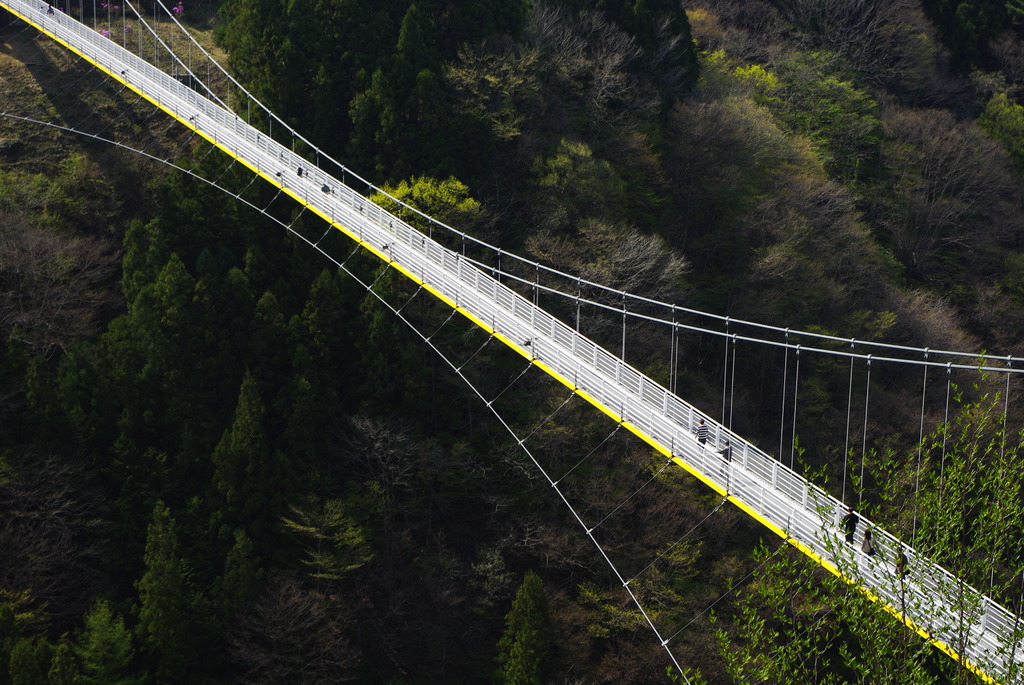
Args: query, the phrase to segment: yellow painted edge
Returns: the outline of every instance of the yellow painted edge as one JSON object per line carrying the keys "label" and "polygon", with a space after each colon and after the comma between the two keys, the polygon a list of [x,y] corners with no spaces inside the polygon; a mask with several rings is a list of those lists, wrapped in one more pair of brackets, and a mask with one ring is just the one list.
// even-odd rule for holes
{"label": "yellow painted edge", "polygon": [[825,560],[801,543],[788,536],[782,529],[752,509],[694,467],[604,405],[546,364],[536,359],[522,346],[496,331],[476,316],[399,264],[336,220],[310,205],[276,178],[262,171],[156,100],[119,75],[112,72],[45,29],[40,25],[4,4],[0,3],[7,10],[125,86],[156,107],[191,130],[302,205],[446,304],[492,335],[620,424],[716,492],[724,496],[742,511],[838,577],[862,591],[869,599],[881,605],[884,609],[941,650],[989,683],[999,684],[978,667],[944,643],[934,639],[922,628],[883,601],[867,588],[842,574],[838,568]]}
{"label": "yellow painted edge", "polygon": [[[869,600],[879,604],[882,608],[926,640],[979,676],[986,682],[998,685],[997,681],[943,642],[935,639],[921,627],[885,602],[868,588],[842,573],[839,568],[799,541],[791,537],[782,529],[737,498],[679,456],[599,401],[588,393],[580,389],[570,380],[542,361],[533,358],[531,353],[523,346],[500,333],[474,315],[428,286],[423,285],[462,314],[476,325],[484,329],[546,373],[631,432],[719,494],[724,496],[742,511],[837,577],[864,593]],[[420,280],[405,269],[400,269],[414,280],[422,284]]]}

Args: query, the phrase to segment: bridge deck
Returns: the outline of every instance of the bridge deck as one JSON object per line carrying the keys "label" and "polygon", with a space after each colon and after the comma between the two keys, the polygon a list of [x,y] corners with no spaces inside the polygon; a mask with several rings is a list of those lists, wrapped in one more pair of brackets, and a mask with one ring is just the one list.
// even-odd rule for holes
{"label": "bridge deck", "polygon": [[[863,518],[854,545],[846,544],[838,520],[845,510],[837,500],[576,331],[471,264],[251,126],[234,114],[74,19],[60,13],[48,14],[39,0],[0,0],[1,5],[133,90],[312,211],[574,391],[825,568],[856,585],[923,636],[991,682],[1015,682],[1024,657],[1015,615],[968,587],[968,603],[952,601],[965,593],[957,578]],[[872,528],[878,553],[870,557],[859,549],[863,529]],[[712,429],[708,448],[703,448],[692,433],[701,417]],[[728,439],[733,444],[732,461],[726,463],[712,447]],[[894,566],[900,549],[908,556],[908,578],[899,578]]]}

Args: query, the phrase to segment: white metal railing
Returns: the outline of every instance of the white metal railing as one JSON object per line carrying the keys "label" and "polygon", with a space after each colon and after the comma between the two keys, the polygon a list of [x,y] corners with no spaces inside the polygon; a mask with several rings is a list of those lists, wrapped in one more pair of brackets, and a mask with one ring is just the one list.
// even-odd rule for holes
{"label": "white metal railing", "polygon": [[[261,132],[227,110],[79,22],[60,13],[48,14],[38,0],[0,0],[0,5],[28,21],[143,95],[296,198],[409,272],[553,372],[696,471],[812,553],[898,611],[906,608],[906,618],[990,678],[1006,678],[1024,663],[1017,617],[953,576],[863,517],[855,545],[847,544],[838,526],[843,504],[643,374],[464,259]],[[700,418],[710,427],[709,444],[720,446],[728,439],[732,446],[732,462],[725,462],[713,447],[700,446],[693,433]],[[872,529],[878,553],[872,558],[859,550],[864,529]],[[901,549],[908,558],[909,577],[902,581],[895,572],[895,560]],[[965,619],[954,608],[972,605]],[[953,593],[965,594],[970,600],[954,602]]]}

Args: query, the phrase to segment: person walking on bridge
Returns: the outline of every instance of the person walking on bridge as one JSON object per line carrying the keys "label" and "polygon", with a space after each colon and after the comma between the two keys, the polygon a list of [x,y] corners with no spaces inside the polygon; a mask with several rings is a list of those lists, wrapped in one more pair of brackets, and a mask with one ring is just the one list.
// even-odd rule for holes
{"label": "person walking on bridge", "polygon": [[729,440],[725,440],[723,449],[718,450],[718,452],[723,458],[727,462],[731,462],[732,452],[732,448]]}
{"label": "person walking on bridge", "polygon": [[847,513],[842,520],[842,524],[845,531],[845,538],[848,544],[853,544],[856,529],[859,522],[859,518],[856,513],[852,510],[852,506],[847,508]]}
{"label": "person walking on bridge", "polygon": [[869,527],[865,532],[862,544],[862,551],[869,556],[874,556],[876,552],[873,540],[871,529]]}
{"label": "person walking on bridge", "polygon": [[701,445],[705,445],[709,436],[709,428],[702,417],[695,431],[696,438]]}

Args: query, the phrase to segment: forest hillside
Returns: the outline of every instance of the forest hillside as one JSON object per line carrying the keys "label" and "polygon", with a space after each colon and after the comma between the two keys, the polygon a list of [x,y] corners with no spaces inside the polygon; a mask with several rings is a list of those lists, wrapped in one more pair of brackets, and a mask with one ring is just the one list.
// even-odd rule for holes
{"label": "forest hillside", "polygon": [[[0,685],[150,683],[679,683],[664,650],[579,526],[508,432],[439,357],[377,298],[393,304],[456,359],[551,471],[570,477],[567,487],[625,568],[693,683],[972,683],[981,681],[682,472],[663,470],[649,447],[444,309],[369,256],[355,252],[345,265],[373,286],[373,294],[269,219],[157,158],[250,193],[296,233],[322,234],[323,224],[256,185],[238,167],[16,20],[0,28],[0,110],[70,126],[86,119],[153,158],[4,116],[0,126]],[[304,135],[399,199],[490,243],[591,281],[725,316],[896,344],[1024,355],[1024,0],[234,0],[181,0],[179,14],[249,89]],[[891,378],[868,378],[873,399],[864,506],[901,532],[912,528],[935,557],[1019,612],[1023,475],[1013,433],[1021,415],[983,380],[966,379],[956,394],[948,471],[927,462],[915,477],[937,488],[910,508],[917,400]],[[845,456],[830,443],[843,429],[847,388],[820,384],[802,391],[806,408],[792,437],[804,470],[836,484]],[[734,362],[736,429],[772,451],[784,407],[758,383],[783,361],[752,356]],[[702,340],[687,340],[680,347],[677,392],[708,413],[720,408],[723,360]],[[636,323],[628,361],[663,382],[668,376],[663,339]],[[614,315],[595,313],[593,327],[612,350],[622,332]]]}

